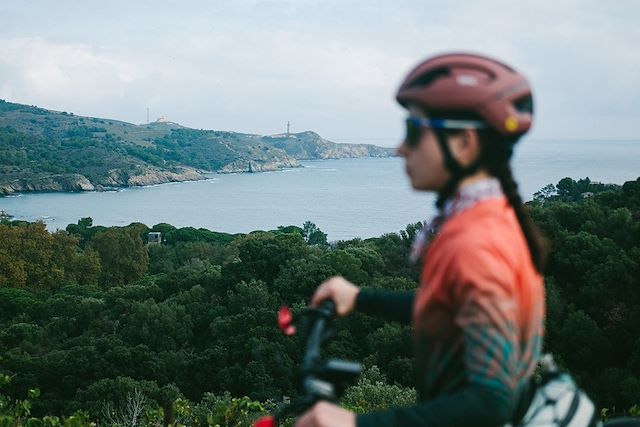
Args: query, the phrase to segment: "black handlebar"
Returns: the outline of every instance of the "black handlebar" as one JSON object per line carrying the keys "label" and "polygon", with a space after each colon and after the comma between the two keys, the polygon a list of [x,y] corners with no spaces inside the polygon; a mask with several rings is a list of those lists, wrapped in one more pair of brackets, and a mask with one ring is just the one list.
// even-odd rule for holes
{"label": "black handlebar", "polygon": [[359,363],[335,359],[323,360],[322,355],[323,345],[332,337],[331,320],[335,317],[336,311],[335,303],[331,300],[325,300],[319,307],[307,309],[300,315],[305,316],[306,324],[304,337],[305,343],[305,350],[301,370],[303,396],[283,408],[275,415],[273,420],[275,425],[286,415],[299,415],[320,400],[337,401],[347,384],[357,378],[361,371],[361,367]]}
{"label": "black handlebar", "polygon": [[302,372],[303,376],[308,373],[313,372],[320,360],[321,356],[321,347],[323,343],[327,338],[325,330],[330,320],[335,314],[335,303],[330,300],[325,300],[319,308],[310,310],[306,313],[312,318],[308,327],[306,343],[306,351],[303,359]]}

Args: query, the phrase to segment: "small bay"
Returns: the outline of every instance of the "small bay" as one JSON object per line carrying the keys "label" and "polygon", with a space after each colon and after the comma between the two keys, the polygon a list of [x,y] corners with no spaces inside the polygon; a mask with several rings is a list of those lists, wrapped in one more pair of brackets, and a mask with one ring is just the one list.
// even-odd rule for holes
{"label": "small bay", "polygon": [[[214,174],[206,181],[175,183],[105,192],[26,194],[0,199],[0,208],[19,219],[31,221],[43,220],[51,230],[61,229],[83,217],[93,217],[94,225],[119,226],[140,221],[150,226],[164,221],[178,227],[190,226],[231,233],[244,233],[252,231],[273,229],[281,225],[300,225],[308,219],[329,235],[329,240],[370,237],[401,230],[409,223],[420,221],[434,214],[434,195],[411,191],[401,158],[367,158],[302,162],[303,168],[252,174]],[[640,177],[640,141],[526,141],[517,147],[513,163],[515,176],[524,199],[528,200],[544,185],[557,182],[564,177],[581,178],[588,177],[593,181],[621,184]]]}

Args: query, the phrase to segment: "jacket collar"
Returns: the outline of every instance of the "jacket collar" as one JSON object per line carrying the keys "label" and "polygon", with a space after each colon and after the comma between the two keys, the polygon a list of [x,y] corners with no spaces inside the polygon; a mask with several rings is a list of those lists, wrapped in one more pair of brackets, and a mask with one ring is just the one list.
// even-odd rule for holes
{"label": "jacket collar", "polygon": [[419,261],[428,245],[439,232],[444,223],[454,216],[472,207],[481,202],[486,200],[505,197],[498,179],[492,177],[481,180],[460,188],[455,194],[446,201],[444,206],[435,217],[429,221],[425,221],[423,227],[416,235],[413,242],[410,253],[410,258],[411,262],[416,263]]}

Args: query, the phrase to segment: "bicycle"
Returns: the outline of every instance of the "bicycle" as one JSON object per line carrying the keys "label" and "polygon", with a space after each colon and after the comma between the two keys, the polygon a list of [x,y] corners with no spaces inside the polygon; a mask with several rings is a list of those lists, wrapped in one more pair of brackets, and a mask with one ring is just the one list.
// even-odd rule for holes
{"label": "bicycle", "polygon": [[338,359],[329,359],[325,361],[322,356],[322,347],[333,335],[331,321],[335,315],[335,304],[331,301],[325,301],[319,308],[307,308],[299,315],[294,317],[288,307],[281,307],[278,313],[278,326],[285,335],[291,336],[296,334],[295,322],[301,318],[306,320],[303,330],[303,336],[306,343],[301,370],[301,382],[303,393],[301,397],[284,406],[272,416],[263,417],[256,421],[253,427],[277,427],[279,422],[287,416],[293,416],[300,415],[320,400],[337,402],[346,387],[356,379],[362,371],[362,367],[360,363]]}
{"label": "bicycle", "polygon": [[[354,381],[363,370],[360,363],[338,359],[322,360],[322,346],[332,337],[331,321],[335,314],[335,304],[331,301],[326,301],[318,308],[309,308],[294,317],[288,307],[282,306],[278,312],[278,326],[285,335],[291,336],[297,333],[295,322],[301,318],[307,320],[302,331],[306,344],[301,370],[302,396],[289,404],[285,405],[272,416],[263,417],[254,422],[254,427],[276,427],[284,417],[300,415],[320,400],[337,402],[347,385]],[[604,423],[595,420],[595,409],[589,399],[573,382],[568,374],[560,372],[550,358],[546,357],[540,362],[548,372],[547,377],[537,384],[523,419],[517,424],[504,427],[640,427],[640,418],[621,417],[610,420]],[[585,402],[587,407],[591,404],[592,415],[575,415],[584,410]]]}

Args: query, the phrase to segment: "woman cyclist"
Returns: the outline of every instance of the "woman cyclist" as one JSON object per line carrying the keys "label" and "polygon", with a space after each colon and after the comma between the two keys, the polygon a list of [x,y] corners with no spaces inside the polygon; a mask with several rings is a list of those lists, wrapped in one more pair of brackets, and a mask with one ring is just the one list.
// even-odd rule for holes
{"label": "woman cyclist", "polygon": [[335,301],[338,314],[344,316],[355,310],[412,324],[416,343],[418,404],[359,416],[327,402],[318,403],[298,420],[297,427],[321,427],[500,426],[518,419],[526,402],[528,384],[540,355],[543,334],[544,296],[542,273],[545,255],[543,242],[526,213],[511,174],[510,163],[513,146],[530,128],[532,120],[532,100],[530,87],[525,77],[507,65],[483,56],[468,54],[446,54],[427,59],[411,71],[398,90],[397,100],[408,112],[406,137],[397,152],[405,159],[407,174],[415,190],[437,192],[438,216],[423,228],[412,247],[412,258],[422,261],[420,283],[416,293],[407,293],[362,289],[340,277],[331,278],[318,287],[310,303],[315,306],[328,297]]}

